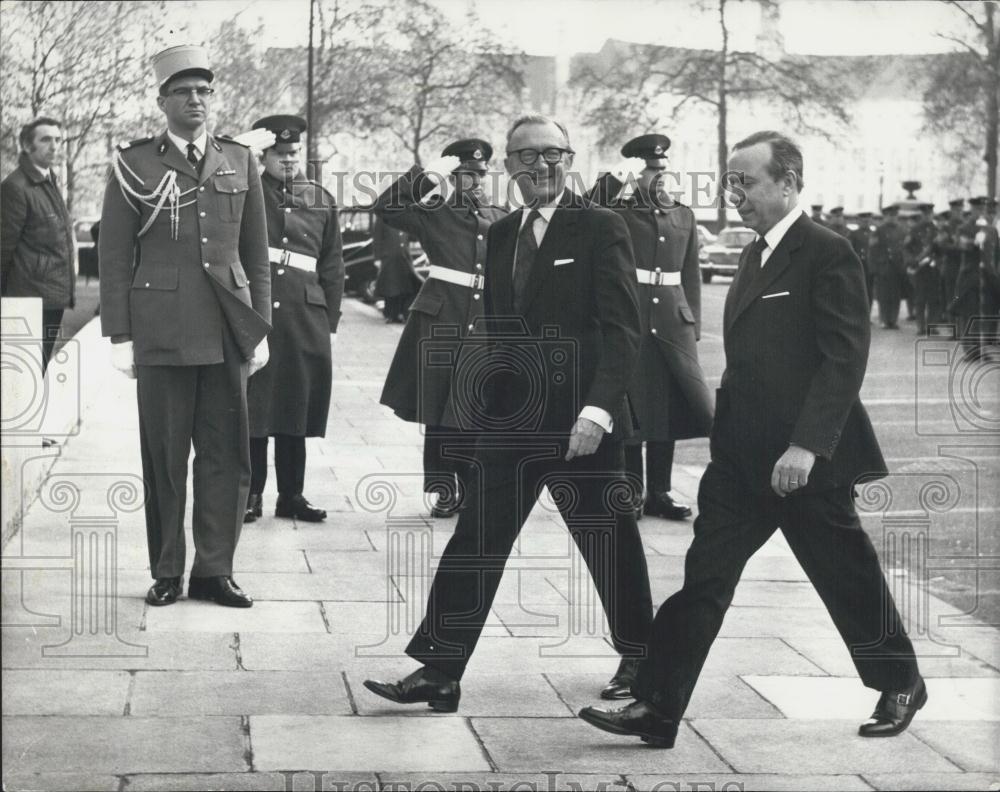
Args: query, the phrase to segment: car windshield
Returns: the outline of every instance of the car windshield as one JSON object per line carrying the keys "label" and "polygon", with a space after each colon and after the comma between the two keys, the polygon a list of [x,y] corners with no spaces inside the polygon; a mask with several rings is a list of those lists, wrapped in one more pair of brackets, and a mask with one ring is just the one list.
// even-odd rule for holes
{"label": "car windshield", "polygon": [[756,236],[755,232],[749,229],[725,229],[720,232],[717,240],[717,244],[727,247],[737,247],[741,248],[753,242]]}

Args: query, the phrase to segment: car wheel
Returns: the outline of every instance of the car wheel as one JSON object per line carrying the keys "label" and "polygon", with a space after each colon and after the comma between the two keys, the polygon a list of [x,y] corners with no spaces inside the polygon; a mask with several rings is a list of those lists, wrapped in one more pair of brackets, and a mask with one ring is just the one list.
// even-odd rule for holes
{"label": "car wheel", "polygon": [[712,280],[713,276],[713,271],[709,270],[702,270],[701,277],[702,275],[702,282],[705,284],[710,284]]}

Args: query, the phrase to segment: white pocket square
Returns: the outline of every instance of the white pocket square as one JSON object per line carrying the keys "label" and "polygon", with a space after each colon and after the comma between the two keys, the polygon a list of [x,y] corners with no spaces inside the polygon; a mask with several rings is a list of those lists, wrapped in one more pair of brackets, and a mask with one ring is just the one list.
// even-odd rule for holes
{"label": "white pocket square", "polygon": [[576,260],[573,258],[566,258],[562,259],[555,259],[553,263],[554,266],[558,266],[572,263]]}
{"label": "white pocket square", "polygon": [[781,292],[763,295],[761,299],[768,299],[778,297],[788,296],[791,293],[788,291]]}

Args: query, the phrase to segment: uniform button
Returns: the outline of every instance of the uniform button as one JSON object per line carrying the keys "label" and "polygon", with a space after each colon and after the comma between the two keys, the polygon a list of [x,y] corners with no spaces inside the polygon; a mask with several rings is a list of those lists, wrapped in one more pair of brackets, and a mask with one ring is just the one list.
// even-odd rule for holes
{"label": "uniform button", "polygon": [[200,192],[204,192],[206,187],[202,186],[198,188]]}
{"label": "uniform button", "polygon": [[660,236],[659,239],[660,242],[664,242],[665,241],[665,237],[664,236]]}
{"label": "uniform button", "polygon": [[288,242],[288,237],[282,237],[282,243],[285,244]]}
{"label": "uniform button", "polygon": [[284,211],[286,212],[284,213],[289,213],[291,212],[291,208],[286,207]]}
{"label": "uniform button", "polygon": [[651,299],[654,304],[658,304],[660,300],[659,299],[658,297],[655,297]]}
{"label": "uniform button", "polygon": [[654,269],[656,273],[661,273],[661,268],[658,267]]}
{"label": "uniform button", "polygon": [[238,189],[234,187],[232,191],[233,193],[237,193],[238,191]]}
{"label": "uniform button", "polygon": [[280,269],[280,267],[277,271],[278,276],[279,275],[283,275],[285,271],[284,269]]}
{"label": "uniform button", "polygon": [[480,299],[480,295],[478,293],[473,295],[474,300],[478,300],[477,301]]}
{"label": "uniform button", "polygon": [[202,244],[206,244],[208,242],[208,238],[204,237],[201,240]]}
{"label": "uniform button", "polygon": [[482,265],[481,263],[477,263],[474,267],[478,270],[482,270]]}
{"label": "uniform button", "polygon": [[468,326],[468,330],[470,331],[474,329],[474,325],[473,324],[469,324]]}
{"label": "uniform button", "polygon": [[484,238],[485,237],[481,234],[477,235],[477,237],[478,240],[483,240]]}
{"label": "uniform button", "polygon": [[199,213],[199,216],[203,218],[206,217],[206,212],[203,211]]}
{"label": "uniform button", "polygon": [[656,328],[651,328],[651,333],[656,336],[657,332]]}
{"label": "uniform button", "polygon": [[280,306],[280,301],[277,301],[273,302],[273,308],[279,308]]}
{"label": "uniform button", "polygon": [[209,262],[204,262],[203,266],[205,267],[203,268],[209,268],[210,266]]}
{"label": "uniform button", "polygon": [[150,283],[148,282],[146,282],[145,285],[146,288],[148,288],[150,287]]}

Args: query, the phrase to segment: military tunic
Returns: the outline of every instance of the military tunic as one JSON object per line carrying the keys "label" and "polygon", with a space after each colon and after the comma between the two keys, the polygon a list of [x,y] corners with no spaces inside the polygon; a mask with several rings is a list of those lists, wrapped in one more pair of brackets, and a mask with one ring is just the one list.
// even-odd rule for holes
{"label": "military tunic", "polygon": [[[461,341],[483,311],[481,283],[472,287],[429,277],[410,306],[410,313],[388,373],[380,401],[394,410],[400,418],[432,426],[458,426],[452,389],[454,368],[461,348]],[[487,231],[491,223],[506,215],[506,211],[496,206],[477,206],[467,197],[461,200],[456,194],[447,202],[437,194],[425,204],[420,200],[435,187],[429,179],[421,178],[422,170],[415,166],[381,195],[375,205],[376,214],[388,225],[412,235],[418,239],[432,264],[458,273],[483,276]]]}
{"label": "military tunic", "polygon": [[315,271],[306,271],[292,259],[284,262],[272,252],[270,269],[273,328],[269,336],[270,362],[249,380],[248,391],[251,437],[286,435],[306,437],[325,436],[332,382],[330,335],[337,330],[344,284],[344,267],[338,214],[333,197],[319,185],[298,174],[288,190],[282,181],[264,173],[262,179],[269,248],[305,255],[315,260]]}
{"label": "military tunic", "polygon": [[696,342],[700,336],[700,274],[698,260],[698,239],[693,212],[681,203],[659,209],[635,197],[624,201],[613,199],[624,184],[606,173],[591,192],[591,197],[600,204],[614,209],[625,221],[631,236],[637,269],[680,275],[680,285],[639,285],[641,340],[639,358],[626,392],[638,422],[638,433],[634,439],[649,441],[667,441],[709,436],[713,417],[712,401],[697,355]]}
{"label": "military tunic", "polygon": [[876,298],[879,304],[880,317],[884,323],[891,326],[897,323],[900,303],[904,292],[904,283],[906,279],[903,253],[904,231],[895,219],[886,219],[872,234],[870,256],[876,280],[875,287]]}

